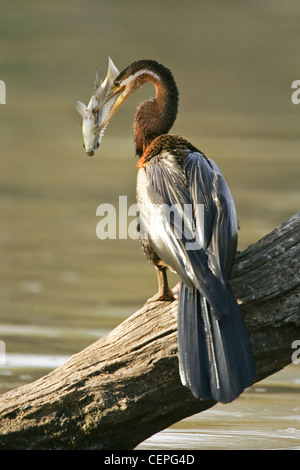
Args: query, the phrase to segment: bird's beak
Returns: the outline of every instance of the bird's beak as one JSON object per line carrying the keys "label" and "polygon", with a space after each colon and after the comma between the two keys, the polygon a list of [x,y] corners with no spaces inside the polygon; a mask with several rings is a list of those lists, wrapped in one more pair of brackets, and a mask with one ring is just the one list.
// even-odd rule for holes
{"label": "bird's beak", "polygon": [[127,94],[123,94],[124,89],[125,91],[125,86],[118,86],[117,88],[115,85],[110,94],[104,101],[95,108],[95,112],[99,110],[100,109],[113,98],[118,95],[119,95],[117,99],[111,109],[107,117],[102,124],[98,130],[98,134],[104,129],[112,117],[127,98]]}

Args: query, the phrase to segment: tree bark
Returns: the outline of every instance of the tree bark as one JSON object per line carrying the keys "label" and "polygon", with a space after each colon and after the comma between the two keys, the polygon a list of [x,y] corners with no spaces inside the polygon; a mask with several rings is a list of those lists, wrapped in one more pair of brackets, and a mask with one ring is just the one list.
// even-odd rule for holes
{"label": "tree bark", "polygon": [[[72,357],[63,365],[37,381],[6,393],[0,399],[0,449],[132,449],[148,437],[183,418],[210,408],[215,402],[195,399],[187,388],[182,387],[178,372],[176,319],[177,315],[177,301],[149,303],[131,316],[107,335]],[[282,224],[272,232],[237,256],[231,279],[232,286],[239,300],[254,351],[259,380],[278,371],[291,362],[293,340],[300,339],[300,268],[299,263],[300,241],[300,212]]]}

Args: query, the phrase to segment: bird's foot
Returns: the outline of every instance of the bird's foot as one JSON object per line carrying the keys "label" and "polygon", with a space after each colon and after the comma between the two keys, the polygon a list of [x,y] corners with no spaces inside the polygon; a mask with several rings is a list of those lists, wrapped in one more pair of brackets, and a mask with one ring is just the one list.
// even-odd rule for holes
{"label": "bird's foot", "polygon": [[146,303],[146,304],[148,303],[160,301],[174,301],[175,299],[174,295],[171,289],[166,290],[168,291],[163,292],[159,292],[152,297],[147,300]]}

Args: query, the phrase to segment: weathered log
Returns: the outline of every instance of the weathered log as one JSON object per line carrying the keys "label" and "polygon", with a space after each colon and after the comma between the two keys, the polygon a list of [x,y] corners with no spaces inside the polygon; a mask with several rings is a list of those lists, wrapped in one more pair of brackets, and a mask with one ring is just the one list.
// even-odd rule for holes
{"label": "weathered log", "polygon": [[[6,393],[0,399],[0,449],[132,449],[146,438],[183,418],[212,407],[214,402],[197,400],[180,382],[178,370],[176,327],[177,305],[175,301],[150,303],[131,316],[107,335],[72,357],[63,365],[35,382]],[[292,342],[300,337],[300,242],[300,212],[285,222],[257,243],[249,247],[237,257],[232,276],[232,285],[240,302],[252,344],[257,366],[259,380],[278,371],[291,362]]]}

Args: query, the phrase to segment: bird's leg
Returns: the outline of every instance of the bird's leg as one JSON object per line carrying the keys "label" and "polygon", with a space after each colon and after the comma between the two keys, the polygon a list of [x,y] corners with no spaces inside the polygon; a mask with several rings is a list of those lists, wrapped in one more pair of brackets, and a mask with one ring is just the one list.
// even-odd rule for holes
{"label": "bird's leg", "polygon": [[165,267],[155,266],[158,280],[158,293],[156,294],[152,297],[147,300],[147,304],[148,302],[163,301],[170,301],[175,300],[172,290],[170,289],[168,285],[167,272],[167,267]]}

